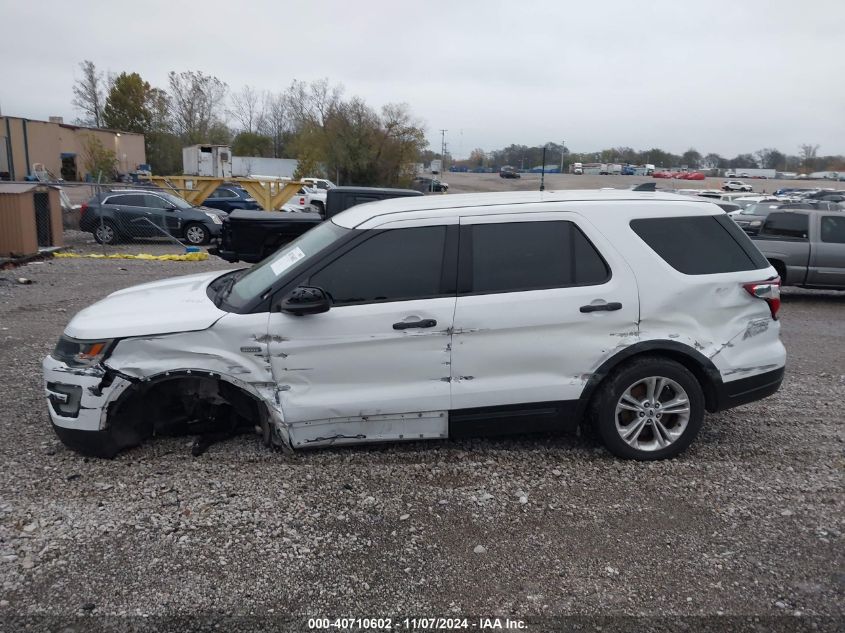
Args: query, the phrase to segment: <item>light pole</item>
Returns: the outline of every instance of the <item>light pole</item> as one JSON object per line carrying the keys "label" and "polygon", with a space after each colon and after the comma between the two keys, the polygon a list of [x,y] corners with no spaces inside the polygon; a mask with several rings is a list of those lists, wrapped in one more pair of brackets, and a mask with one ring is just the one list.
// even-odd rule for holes
{"label": "light pole", "polygon": [[561,154],[560,171],[561,175],[563,172],[564,157],[565,149],[565,140],[563,140],[561,146]]}

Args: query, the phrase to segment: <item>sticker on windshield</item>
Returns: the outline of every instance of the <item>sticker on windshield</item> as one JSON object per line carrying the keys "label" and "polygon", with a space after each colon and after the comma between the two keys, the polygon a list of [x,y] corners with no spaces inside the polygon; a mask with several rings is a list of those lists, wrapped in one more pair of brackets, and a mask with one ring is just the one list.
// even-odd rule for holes
{"label": "sticker on windshield", "polygon": [[281,257],[277,260],[271,263],[271,268],[274,274],[277,276],[292,266],[297,262],[305,257],[304,253],[298,246]]}

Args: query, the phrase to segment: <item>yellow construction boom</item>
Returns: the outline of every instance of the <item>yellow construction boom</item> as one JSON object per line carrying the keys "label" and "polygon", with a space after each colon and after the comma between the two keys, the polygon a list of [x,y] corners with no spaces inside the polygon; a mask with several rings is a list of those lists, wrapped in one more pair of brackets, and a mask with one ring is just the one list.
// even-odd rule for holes
{"label": "yellow construction boom", "polygon": [[248,192],[264,210],[279,210],[305,183],[298,181],[285,181],[272,179],[250,178],[230,178],[226,179],[213,177],[178,175],[180,176],[151,176],[150,180],[164,190],[179,196],[191,204],[197,206],[201,205],[211,194],[218,187],[225,183],[236,183]]}

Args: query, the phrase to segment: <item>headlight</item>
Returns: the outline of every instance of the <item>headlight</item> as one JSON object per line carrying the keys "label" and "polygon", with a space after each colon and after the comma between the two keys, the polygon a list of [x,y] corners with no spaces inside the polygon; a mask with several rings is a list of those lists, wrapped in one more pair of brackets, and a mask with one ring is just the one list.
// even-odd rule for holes
{"label": "headlight", "polygon": [[759,226],[763,223],[761,221],[757,220],[750,222],[750,225],[753,226]]}
{"label": "headlight", "polygon": [[207,216],[211,219],[213,223],[218,224],[222,224],[222,220],[220,216],[215,214],[210,213],[206,213]]}
{"label": "headlight", "polygon": [[90,367],[102,361],[113,346],[114,339],[107,339],[95,341],[82,341],[63,336],[59,340],[52,354],[53,358],[73,367]]}

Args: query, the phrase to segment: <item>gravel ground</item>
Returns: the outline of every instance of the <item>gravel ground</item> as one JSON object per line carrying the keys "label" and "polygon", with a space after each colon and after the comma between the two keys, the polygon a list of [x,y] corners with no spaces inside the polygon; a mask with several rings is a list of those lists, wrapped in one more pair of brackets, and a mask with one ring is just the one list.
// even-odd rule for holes
{"label": "gravel ground", "polygon": [[[781,616],[772,622],[800,622],[794,615],[842,617],[845,591],[845,552],[843,548],[843,416],[839,405],[845,396],[845,294],[787,290],[782,310],[783,336],[790,355],[784,388],[770,399],[707,418],[698,442],[678,460],[647,464],[619,461],[591,441],[568,437],[430,442],[314,451],[291,455],[266,449],[251,435],[216,444],[200,458],[191,458],[189,438],[161,439],[124,453],[114,460],[85,459],[62,447],[49,428],[39,366],[73,313],[116,289],[156,279],[227,267],[214,258],[206,262],[158,262],[80,259],[43,261],[0,273],[0,569],[0,617],[29,616],[246,614],[314,616],[491,615],[531,618],[564,615]],[[98,250],[77,232],[69,238],[79,251]],[[168,245],[123,246],[135,252],[173,251]]]}

